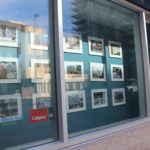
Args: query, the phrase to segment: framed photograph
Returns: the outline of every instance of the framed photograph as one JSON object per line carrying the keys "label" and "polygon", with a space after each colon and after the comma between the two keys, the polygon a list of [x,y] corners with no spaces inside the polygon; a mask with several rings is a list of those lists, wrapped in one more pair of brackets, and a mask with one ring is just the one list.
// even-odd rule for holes
{"label": "framed photograph", "polygon": [[49,61],[47,60],[35,59],[31,59],[31,69],[32,83],[38,83],[49,82],[50,78],[50,70]]}
{"label": "framed photograph", "polygon": [[118,65],[112,64],[111,67],[111,80],[114,81],[124,81],[124,72],[123,65]]}
{"label": "framed photograph", "polygon": [[82,36],[78,34],[65,34],[64,41],[64,52],[73,53],[82,53]]}
{"label": "framed photograph", "polygon": [[81,111],[86,110],[86,104],[85,95],[85,91],[81,91],[83,90],[79,91],[67,91],[66,93],[67,111],[68,113]]}
{"label": "framed photograph", "polygon": [[22,109],[21,98],[20,94],[15,94],[13,95],[0,95],[0,122],[7,122],[9,121],[20,120],[20,119],[22,116]]}
{"label": "framed photograph", "polygon": [[0,45],[2,46],[17,47],[18,47],[18,33],[19,27],[15,26],[13,25],[15,24],[1,24],[0,22]]}
{"label": "framed photograph", "polygon": [[84,80],[84,69],[83,62],[77,62],[65,61],[65,78],[66,82],[83,82]]}
{"label": "framed photograph", "polygon": [[90,55],[95,55],[104,56],[104,40],[100,38],[92,37],[89,36],[88,38],[89,52]]}
{"label": "framed photograph", "polygon": [[125,91],[125,89],[123,88],[115,88],[117,89],[112,89],[112,94],[113,106],[122,105],[122,104],[126,104]]}
{"label": "framed photograph", "polygon": [[109,41],[109,49],[110,57],[121,58],[122,58],[122,48],[121,43],[112,41]]}
{"label": "framed photograph", "polygon": [[39,33],[41,32],[37,33],[39,32],[35,33],[31,32],[30,35],[31,45],[31,49],[44,50],[48,50],[48,35],[45,33],[44,33],[44,29],[40,29],[43,30],[43,32]]}
{"label": "framed photograph", "polygon": [[97,63],[91,62],[90,65],[90,75],[91,81],[106,81],[106,74],[105,65],[101,63]]}
{"label": "framed photograph", "polygon": [[92,101],[92,108],[94,109],[98,108],[107,107],[108,105],[107,93],[107,89],[93,89],[92,91],[91,89]]}
{"label": "framed photograph", "polygon": [[17,58],[10,58],[4,57],[0,57],[0,83],[20,83],[20,72],[18,60]]}
{"label": "framed photograph", "polygon": [[51,105],[50,94],[42,93],[33,93],[33,109],[44,108],[49,108]]}

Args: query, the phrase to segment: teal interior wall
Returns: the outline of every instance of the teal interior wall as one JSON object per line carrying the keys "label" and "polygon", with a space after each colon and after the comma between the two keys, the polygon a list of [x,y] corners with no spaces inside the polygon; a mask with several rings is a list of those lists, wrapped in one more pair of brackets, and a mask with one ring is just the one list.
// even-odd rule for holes
{"label": "teal interior wall", "polygon": [[[132,30],[128,33],[123,30],[116,30],[113,28],[104,26],[97,24],[91,23],[93,28],[91,28],[90,24],[86,24],[84,30],[77,33],[82,35],[82,40],[83,54],[74,54],[65,52],[64,55],[65,61],[78,61],[84,63],[84,72],[87,76],[88,74],[88,78],[89,79],[85,80],[86,86],[83,90],[85,90],[86,100],[86,110],[78,112],[68,113],[68,130],[70,134],[82,131],[89,129],[95,128],[114,123],[118,122],[139,116],[139,106],[138,91],[134,92],[128,89],[128,85],[132,85],[135,81],[137,85],[137,75],[136,66],[135,62],[136,62],[134,46],[133,42],[128,42],[129,40],[134,41],[133,31]],[[100,108],[96,109],[92,109],[91,90],[93,89],[107,89],[108,99],[108,107]],[[106,81],[100,81],[98,82],[90,81],[90,62],[104,63],[106,66]],[[95,56],[89,54],[88,41],[88,36],[98,37],[104,39],[104,52],[105,50],[104,56]],[[126,105],[112,106],[112,88],[125,88],[126,98]],[[122,44],[123,55],[123,59],[110,57],[109,53],[108,40],[118,42]],[[124,66],[124,71],[125,81],[111,81],[111,71],[110,64],[118,64]]]}

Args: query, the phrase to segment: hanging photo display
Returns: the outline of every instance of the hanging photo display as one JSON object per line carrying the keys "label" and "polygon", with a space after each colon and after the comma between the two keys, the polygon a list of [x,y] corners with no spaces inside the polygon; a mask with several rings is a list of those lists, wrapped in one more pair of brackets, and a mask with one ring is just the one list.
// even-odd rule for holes
{"label": "hanging photo display", "polygon": [[75,34],[65,34],[64,41],[64,52],[73,53],[82,53],[82,39],[81,35]]}
{"label": "hanging photo display", "polygon": [[67,91],[66,94],[67,107],[67,111],[68,113],[81,111],[86,110],[86,104],[85,95],[85,91]]}
{"label": "hanging photo display", "polygon": [[32,81],[34,83],[45,82],[49,82],[50,78],[50,70],[49,61],[47,60],[36,59],[32,59],[31,61],[31,65]]}
{"label": "hanging photo display", "polygon": [[124,81],[124,74],[123,65],[118,65],[112,64],[111,67],[111,80],[114,81]]}
{"label": "hanging photo display", "polygon": [[31,43],[31,47],[32,49],[41,50],[48,50],[48,42],[49,38],[48,40],[48,34],[46,33],[45,32],[44,28],[38,28],[37,27],[36,32],[32,32],[30,33],[31,39],[30,37]]}
{"label": "hanging photo display", "polygon": [[125,94],[125,89],[123,88],[115,88],[117,89],[112,89],[112,94],[113,106],[125,104],[126,103]]}
{"label": "hanging photo display", "polygon": [[18,45],[18,37],[17,33],[18,33],[17,27],[13,25],[12,27],[12,25],[0,24],[0,45],[3,46],[17,47]]}
{"label": "hanging photo display", "polygon": [[66,82],[79,82],[84,81],[84,69],[83,62],[76,62],[66,61],[65,64],[65,78]]}
{"label": "hanging photo display", "polygon": [[21,98],[20,94],[15,94],[13,95],[1,95],[0,98],[0,122],[6,122],[10,121],[19,120],[22,118],[22,111]]}
{"label": "hanging photo display", "polygon": [[10,27],[9,25],[9,27],[5,25],[0,25],[0,40],[7,41],[16,41],[16,27]]}
{"label": "hanging photo display", "polygon": [[89,52],[90,55],[96,55],[103,56],[104,54],[104,43],[103,39],[98,38],[94,37],[88,37]]}
{"label": "hanging photo display", "polygon": [[[99,82],[104,81],[98,85],[96,82],[95,87],[100,87],[96,89],[92,87],[91,88],[91,99],[92,109],[96,109],[106,107],[108,107],[108,102],[107,87],[105,83],[106,79],[106,64],[100,62],[105,62],[104,57],[97,57],[100,56],[104,56],[104,40],[100,38],[92,37],[88,36],[88,42],[89,54],[94,56],[89,57],[92,61],[95,57],[96,62],[90,62],[90,69],[89,67],[90,75],[90,81],[96,81]],[[76,91],[67,91],[66,93],[67,107],[67,111],[68,113],[72,112],[76,112],[84,110],[86,110],[85,101],[85,90],[84,92],[82,87],[82,89],[77,89],[76,84],[76,82],[86,82],[86,74],[83,74],[85,70],[85,73],[87,68],[84,70],[84,62],[86,68],[87,66],[86,62],[69,61],[65,61],[65,68],[64,66],[65,72],[66,90],[72,90],[74,89]],[[122,64],[110,64],[110,71],[109,75],[111,76],[111,81],[124,81],[124,68]],[[125,89],[123,88],[115,88],[117,89],[112,89],[112,92],[113,106],[125,104],[126,103],[125,96]],[[109,41],[109,51],[110,57],[118,58],[122,58],[122,50],[121,43],[117,42]],[[70,46],[70,50],[67,52],[71,52],[70,53],[74,51],[72,46]],[[79,48],[79,42],[78,41],[78,46],[74,46]],[[98,59],[100,59],[99,63]],[[69,48],[69,43],[68,46]],[[73,83],[68,83],[71,82]],[[90,83],[93,84],[92,82]]]}
{"label": "hanging photo display", "polygon": [[47,108],[51,106],[50,95],[48,94],[37,93],[33,93],[33,107],[34,109],[41,108]]}
{"label": "hanging photo display", "polygon": [[90,71],[91,81],[106,81],[106,74],[105,65],[101,63],[97,63],[91,62],[90,65]]}
{"label": "hanging photo display", "polygon": [[94,109],[98,108],[107,107],[108,105],[107,93],[107,89],[93,89],[92,91],[91,89],[92,101],[92,108]]}
{"label": "hanging photo display", "polygon": [[122,58],[122,48],[121,43],[112,41],[109,41],[109,49],[110,57],[121,58]]}
{"label": "hanging photo display", "polygon": [[19,83],[20,81],[20,71],[19,73],[20,69],[19,71],[18,59],[16,58],[5,58],[7,57],[3,58],[1,56],[0,61],[0,83]]}

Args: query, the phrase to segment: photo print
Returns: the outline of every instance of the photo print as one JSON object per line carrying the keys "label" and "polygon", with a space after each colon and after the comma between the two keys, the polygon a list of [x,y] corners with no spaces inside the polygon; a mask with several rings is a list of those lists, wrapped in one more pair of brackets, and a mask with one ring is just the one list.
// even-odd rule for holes
{"label": "photo print", "polygon": [[81,111],[86,110],[86,104],[85,95],[85,91],[67,91],[66,94],[67,107],[67,111],[68,113]]}
{"label": "photo print", "polygon": [[65,34],[64,41],[64,52],[75,53],[82,53],[82,36],[77,34]]}
{"label": "photo print", "polygon": [[32,79],[33,84],[34,83],[45,82],[49,82],[50,78],[50,70],[49,61],[47,60],[36,59],[32,59],[31,62]]}
{"label": "photo print", "polygon": [[1,95],[0,98],[0,122],[2,122],[8,119],[9,121],[9,119],[11,120],[15,120],[16,117],[21,117],[22,115],[21,97],[20,94],[15,94],[13,95]]}
{"label": "photo print", "polygon": [[92,91],[91,89],[92,99],[92,108],[94,109],[103,107],[107,107],[108,106],[107,91],[106,89],[93,89]]}
{"label": "photo print", "polygon": [[91,81],[106,81],[106,74],[105,65],[101,63],[95,63],[91,62],[90,65],[90,69]]}
{"label": "photo print", "polygon": [[5,25],[0,25],[0,40],[7,41],[16,41],[16,27],[9,27]]}
{"label": "photo print", "polygon": [[103,39],[92,37],[88,37],[89,50],[89,54],[92,55],[96,55],[103,56],[104,54],[104,43]]}
{"label": "photo print", "polygon": [[49,77],[49,64],[36,63],[35,66],[35,78],[38,79],[45,78],[43,79],[48,79]]}
{"label": "photo print", "polygon": [[112,97],[113,101],[113,106],[125,104],[126,103],[125,94],[125,89],[123,88],[115,88],[117,89],[112,89],[112,95],[113,99]]}
{"label": "photo print", "polygon": [[4,24],[0,24],[0,45],[4,46],[17,47],[18,47],[18,35],[17,37],[18,32],[17,27],[9,25]]}
{"label": "photo print", "polygon": [[122,48],[121,43],[112,41],[109,41],[109,49],[110,57],[121,58],[122,58]]}
{"label": "photo print", "polygon": [[16,58],[0,58],[0,83],[19,83],[20,81],[20,76],[19,72],[18,59]]}
{"label": "photo print", "polygon": [[45,94],[44,92],[44,94],[40,93],[33,93],[33,107],[34,109],[43,108],[49,108],[51,106],[50,95],[49,94]]}
{"label": "photo print", "polygon": [[67,83],[67,81],[70,82],[77,82],[84,81],[84,77],[83,66],[83,62],[70,62],[66,61],[65,64],[65,78]]}
{"label": "photo print", "polygon": [[111,77],[112,81],[124,81],[124,74],[123,65],[111,65]]}
{"label": "photo print", "polygon": [[47,38],[49,38],[47,33],[45,32],[44,28],[40,28],[42,29],[38,32],[39,31],[35,32],[31,32],[30,34],[31,38],[30,37],[31,43],[31,48],[35,50],[48,50],[48,46],[49,42],[48,44],[49,39]]}

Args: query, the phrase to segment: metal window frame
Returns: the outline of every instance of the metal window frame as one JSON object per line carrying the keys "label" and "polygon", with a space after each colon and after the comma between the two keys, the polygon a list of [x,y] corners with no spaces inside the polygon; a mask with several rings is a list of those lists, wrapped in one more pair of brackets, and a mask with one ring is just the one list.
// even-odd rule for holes
{"label": "metal window frame", "polygon": [[150,96],[150,79],[149,62],[148,45],[146,27],[146,22],[145,13],[137,8],[130,6],[122,2],[119,2],[122,0],[110,0],[129,9],[138,13],[139,13],[140,29],[141,42],[143,58],[143,62],[145,79],[145,87],[146,91],[145,91],[147,107],[147,116],[142,119],[135,120],[130,122],[119,125],[114,126],[103,130],[90,133],[72,138],[68,138],[67,117],[65,97],[65,90],[64,69],[64,62],[63,41],[63,22],[62,17],[63,19],[62,10],[62,0],[53,0],[54,4],[54,11],[55,43],[55,50],[56,54],[55,58],[56,62],[56,73],[58,100],[58,108],[59,130],[59,140],[56,142],[43,145],[30,148],[27,150],[47,150],[51,149],[53,150],[64,149],[64,150],[90,143],[97,141],[101,139],[109,137],[113,135],[132,130],[133,129],[150,123],[150,101],[148,100]]}

